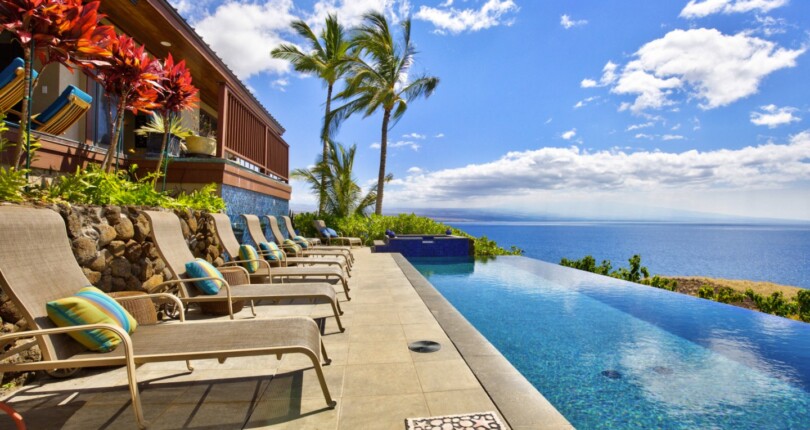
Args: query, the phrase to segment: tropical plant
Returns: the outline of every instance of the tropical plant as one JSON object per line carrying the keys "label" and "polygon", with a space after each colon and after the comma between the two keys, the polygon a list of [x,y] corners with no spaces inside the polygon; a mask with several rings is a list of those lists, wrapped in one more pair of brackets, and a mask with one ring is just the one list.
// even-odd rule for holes
{"label": "tropical plant", "polygon": [[118,146],[123,126],[125,111],[149,113],[160,106],[157,101],[162,79],[160,63],[147,53],[144,46],[138,46],[133,39],[125,35],[119,35],[111,39],[110,47],[111,55],[107,63],[97,66],[96,78],[104,88],[111,109],[116,106],[115,113],[109,112],[110,122],[113,126],[113,134],[109,149],[101,165],[102,170],[110,170],[111,162],[118,150]]}
{"label": "tropical plant", "polygon": [[[327,87],[327,94],[325,106],[324,123],[321,131],[322,151],[322,159],[328,158],[330,136],[328,122],[331,111],[332,96],[335,83],[342,78],[348,69],[348,64],[351,57],[349,53],[349,42],[344,29],[339,23],[335,15],[329,14],[326,19],[324,29],[320,32],[320,39],[304,21],[298,20],[291,23],[292,29],[308,42],[310,52],[304,53],[294,44],[282,44],[271,52],[272,57],[287,60],[293,65],[294,69],[300,72],[315,74],[324,81]],[[321,185],[318,191],[319,201],[319,213],[324,211],[326,207],[326,189]],[[325,183],[321,178],[320,183]]]}
{"label": "tropical plant", "polygon": [[[327,158],[318,160],[315,166],[309,169],[297,169],[293,171],[292,177],[307,182],[315,195],[319,195],[323,189],[324,195],[324,208],[319,213],[328,213],[336,217],[345,217],[353,215],[363,215],[376,201],[375,186],[364,196],[353,174],[353,165],[356,152],[356,144],[347,149],[338,143],[330,141],[328,147]],[[386,180],[391,180],[393,176],[389,176]]]}
{"label": "tropical plant", "polygon": [[175,116],[171,117],[167,123],[165,122],[163,117],[153,113],[149,121],[146,125],[142,126],[135,130],[136,134],[143,136],[153,133],[161,135],[167,132],[182,139],[195,135],[193,131],[185,127],[183,124],[182,118]]}
{"label": "tropical plant", "polygon": [[416,51],[411,41],[411,22],[409,18],[402,22],[402,39],[399,43],[395,41],[385,16],[377,12],[371,12],[364,15],[364,22],[357,30],[357,34],[352,41],[352,45],[359,55],[351,60],[350,75],[345,89],[338,94],[338,98],[349,101],[332,112],[329,119],[330,130],[334,130],[344,120],[356,112],[363,112],[363,116],[367,117],[380,110],[383,114],[380,148],[380,156],[375,213],[382,214],[386,166],[388,131],[405,113],[410,102],[420,97],[430,97],[440,81],[437,77],[422,75],[412,80],[408,80],[411,67],[414,61]]}
{"label": "tropical plant", "polygon": [[[177,119],[180,112],[193,109],[199,100],[197,96],[198,90],[192,83],[191,73],[185,64],[185,60],[175,63],[172,55],[168,54],[167,58],[160,65],[162,69],[162,86],[156,101],[159,106],[157,110],[165,125],[170,124]],[[163,190],[165,190],[165,178],[168,165],[168,158],[166,154],[168,140],[170,133],[170,129],[164,129],[160,154],[155,173],[159,173],[163,167]]]}
{"label": "tropical plant", "polygon": [[[27,171],[24,169],[19,169],[13,165],[6,168],[0,166],[0,201],[14,201],[12,202],[22,201],[24,197],[23,190],[27,183],[25,175]],[[5,121],[5,114],[0,111],[0,153],[5,152],[12,144],[4,136],[8,128]]]}
{"label": "tropical plant", "polygon": [[84,4],[82,0],[0,0],[0,27],[10,32],[19,42],[23,49],[25,66],[24,97],[21,111],[19,140],[15,150],[14,167],[19,169],[25,152],[30,162],[30,108],[32,89],[34,85],[32,81],[33,57],[38,56],[43,68],[56,61],[70,68],[74,64],[90,69],[110,54],[106,46],[115,33],[111,26],[98,25],[103,15],[97,13],[100,1],[94,1]]}

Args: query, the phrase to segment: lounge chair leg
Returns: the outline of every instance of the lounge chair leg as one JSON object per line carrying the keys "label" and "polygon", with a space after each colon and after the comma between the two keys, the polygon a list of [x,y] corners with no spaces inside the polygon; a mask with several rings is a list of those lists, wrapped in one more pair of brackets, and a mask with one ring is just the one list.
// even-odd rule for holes
{"label": "lounge chair leg", "polygon": [[322,340],[322,338],[320,342],[321,348],[321,353],[323,357],[323,365],[325,366],[331,364],[331,359],[329,358],[325,348],[325,346]]}
{"label": "lounge chair leg", "polygon": [[331,302],[336,321],[336,322],[341,333],[346,331],[345,330],[345,329],[342,325],[342,323],[340,319],[340,314],[342,314],[343,313],[339,311],[337,307],[337,300]]}
{"label": "lounge chair leg", "polygon": [[255,310],[254,302],[252,299],[250,302],[250,306],[253,317],[256,317],[257,315],[256,311]]}
{"label": "lounge chair leg", "polygon": [[[328,409],[334,409],[337,402],[333,400],[330,394],[324,375],[322,367],[318,360],[317,356],[311,351],[307,350],[306,352],[310,357],[313,363],[314,368],[318,377],[324,396]],[[325,350],[321,341],[321,347],[324,354],[325,354]]]}
{"label": "lounge chair leg", "polygon": [[343,278],[341,277],[342,284],[344,289],[344,293],[346,297],[347,301],[351,301],[351,297],[349,295],[349,288],[348,283],[345,278]]}
{"label": "lounge chair leg", "polygon": [[194,371],[194,367],[192,365],[190,360],[186,360],[186,364],[187,368],[190,372],[192,372]]}
{"label": "lounge chair leg", "polygon": [[341,308],[340,303],[336,298],[335,301],[337,307],[337,311],[338,311],[340,315],[343,315],[344,313]]}
{"label": "lounge chair leg", "polygon": [[[143,409],[140,397],[135,371],[134,360],[131,364],[127,362],[127,374],[130,392],[132,400],[133,409],[138,427],[141,429],[146,429],[149,424],[145,419],[143,413]],[[131,361],[131,357],[128,357],[128,362]]]}

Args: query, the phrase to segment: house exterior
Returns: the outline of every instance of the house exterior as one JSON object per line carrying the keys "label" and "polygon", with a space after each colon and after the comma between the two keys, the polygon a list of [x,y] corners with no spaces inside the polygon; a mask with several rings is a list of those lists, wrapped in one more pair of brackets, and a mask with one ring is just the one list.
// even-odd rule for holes
{"label": "house exterior", "polygon": [[[167,189],[193,190],[213,182],[228,205],[228,213],[235,222],[240,213],[287,215],[291,189],[289,185],[289,146],[282,137],[285,130],[248,90],[244,85],[166,0],[102,0],[101,12],[106,15],[105,22],[133,38],[157,58],[163,58],[170,52],[176,60],[185,60],[201,98],[200,107],[183,115],[184,125],[190,129],[207,131],[216,138],[216,149],[213,156],[184,155],[171,158],[167,176]],[[39,83],[34,90],[32,113],[40,112],[52,102],[67,85],[73,85],[93,96],[92,106],[85,116],[59,137],[42,133],[39,137],[42,146],[32,164],[34,168],[57,175],[61,172],[69,172],[88,163],[100,163],[108,150],[111,131],[107,105],[102,88],[89,77],[78,71],[72,73],[62,66],[50,65],[41,73]],[[148,122],[149,116],[126,113],[123,146],[118,155],[118,165],[125,168],[137,163],[139,173],[154,171],[158,155],[152,149],[148,138],[137,136],[135,130]],[[13,58],[22,55],[22,49],[5,32],[0,38],[0,66],[10,63]],[[10,138],[17,139],[12,130]]]}

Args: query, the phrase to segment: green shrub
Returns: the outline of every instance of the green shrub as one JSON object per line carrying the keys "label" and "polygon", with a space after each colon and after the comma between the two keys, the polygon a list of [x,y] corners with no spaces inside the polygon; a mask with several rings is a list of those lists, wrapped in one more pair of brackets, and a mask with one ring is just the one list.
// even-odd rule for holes
{"label": "green shrub", "polygon": [[561,265],[599,274],[609,276],[611,275],[612,263],[608,260],[603,260],[601,265],[597,266],[594,257],[589,254],[580,260],[569,260],[566,258],[562,258],[560,264]]}
{"label": "green shrub", "polygon": [[705,299],[712,300],[714,299],[714,295],[715,293],[714,288],[708,285],[704,285],[699,288],[698,293],[697,293],[699,298],[701,298]]}
{"label": "green shrub", "polygon": [[642,279],[640,283],[662,289],[673,291],[677,290],[677,281],[661,277],[658,275],[656,275],[651,278]]}
{"label": "green shrub", "polygon": [[[26,176],[27,171],[24,169],[17,169],[10,165],[8,168],[0,167],[0,201],[7,201],[18,202],[24,199],[23,191],[27,183]],[[5,119],[5,113],[0,113],[0,153],[12,148],[14,144],[10,143],[4,136],[8,129]]]}
{"label": "green shrub", "polygon": [[801,290],[797,292],[797,312],[799,319],[806,322],[810,322],[810,290]]}
{"label": "green shrub", "polygon": [[717,296],[716,301],[723,303],[734,303],[741,302],[745,299],[745,295],[729,287],[720,287],[717,292]]}

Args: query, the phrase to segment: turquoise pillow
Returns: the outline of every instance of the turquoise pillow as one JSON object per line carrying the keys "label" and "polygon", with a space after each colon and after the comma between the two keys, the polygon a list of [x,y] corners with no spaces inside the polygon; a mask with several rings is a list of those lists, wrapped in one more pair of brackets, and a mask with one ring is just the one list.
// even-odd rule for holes
{"label": "turquoise pillow", "polygon": [[240,260],[251,260],[245,262],[239,263],[250,273],[255,273],[259,268],[259,257],[257,252],[255,248],[248,244],[244,244],[240,246],[238,255]]}
{"label": "turquoise pillow", "polygon": [[261,242],[259,245],[261,250],[265,255],[265,259],[272,261],[283,261],[287,258],[284,252],[280,250],[276,243],[272,242]]}
{"label": "turquoise pillow", "polygon": [[309,249],[310,245],[307,239],[301,236],[295,236],[293,239],[295,243],[297,243],[301,248],[305,249]]}
{"label": "turquoise pillow", "polygon": [[[223,276],[219,270],[205,260],[200,258],[198,258],[193,261],[185,264],[186,273],[190,278],[213,277],[224,279]],[[214,295],[218,293],[222,285],[221,281],[212,279],[210,280],[205,280],[193,281],[194,284],[203,294]]]}
{"label": "turquoise pillow", "polygon": [[[102,323],[116,325],[123,328],[129,334],[133,333],[137,327],[137,322],[132,315],[110,296],[93,286],[88,286],[81,289],[73,296],[52,301],[46,304],[47,315],[57,327]],[[114,349],[121,341],[120,336],[112,331],[103,329],[94,329],[66,333],[92,351],[108,352]]]}

